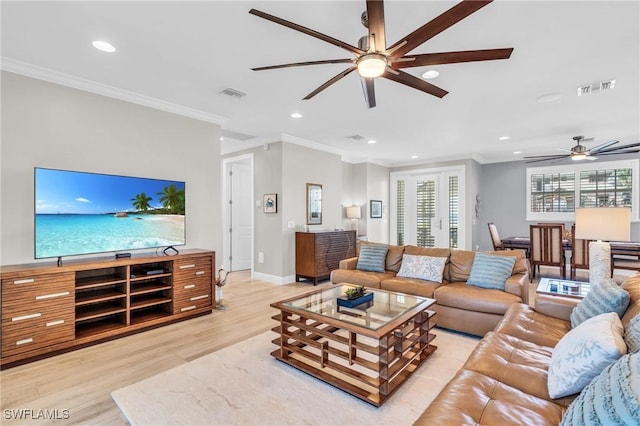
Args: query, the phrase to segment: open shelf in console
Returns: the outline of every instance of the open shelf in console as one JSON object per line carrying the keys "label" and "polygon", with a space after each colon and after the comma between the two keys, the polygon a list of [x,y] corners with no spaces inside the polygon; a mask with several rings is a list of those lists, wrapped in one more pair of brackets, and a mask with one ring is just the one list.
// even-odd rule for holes
{"label": "open shelf in console", "polygon": [[76,322],[91,320],[119,313],[126,312],[126,307],[124,304],[124,300],[113,300],[109,301],[78,306],[76,308]]}
{"label": "open shelf in console", "polygon": [[145,280],[151,278],[167,277],[171,275],[172,266],[171,262],[164,261],[162,262],[154,262],[146,263],[138,265],[132,265],[130,272],[130,281],[132,282],[140,280]]}
{"label": "open shelf in console", "polygon": [[134,310],[131,311],[130,318],[131,325],[134,325],[154,320],[165,317],[171,316],[170,307],[170,303],[166,304],[162,304],[153,306],[149,306]]}
{"label": "open shelf in console", "polygon": [[77,271],[76,273],[75,286],[76,290],[83,290],[106,286],[111,286],[119,284],[126,285],[126,267],[120,267],[105,268]]}
{"label": "open shelf in console", "polygon": [[76,323],[76,331],[75,329],[76,339],[79,339],[102,333],[105,333],[124,328],[127,326],[126,321],[126,314],[123,312],[88,320]]}

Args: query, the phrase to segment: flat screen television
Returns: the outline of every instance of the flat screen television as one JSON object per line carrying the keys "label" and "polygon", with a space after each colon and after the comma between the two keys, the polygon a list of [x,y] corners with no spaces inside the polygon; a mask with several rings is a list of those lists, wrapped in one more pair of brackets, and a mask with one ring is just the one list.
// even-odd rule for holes
{"label": "flat screen television", "polygon": [[34,250],[36,259],[155,248],[166,246],[184,245],[186,241],[185,214],[185,182],[42,168],[35,168],[34,227],[35,239]]}

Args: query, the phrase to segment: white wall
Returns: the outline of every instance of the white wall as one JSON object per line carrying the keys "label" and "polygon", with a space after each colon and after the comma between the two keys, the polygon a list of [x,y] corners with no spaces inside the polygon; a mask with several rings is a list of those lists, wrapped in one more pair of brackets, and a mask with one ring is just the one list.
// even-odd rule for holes
{"label": "white wall", "polygon": [[220,164],[220,127],[216,125],[74,89],[9,73],[2,72],[1,185],[0,227],[1,239],[0,265],[34,262],[33,232],[34,198],[33,167],[43,167],[186,181],[187,247],[221,250]]}

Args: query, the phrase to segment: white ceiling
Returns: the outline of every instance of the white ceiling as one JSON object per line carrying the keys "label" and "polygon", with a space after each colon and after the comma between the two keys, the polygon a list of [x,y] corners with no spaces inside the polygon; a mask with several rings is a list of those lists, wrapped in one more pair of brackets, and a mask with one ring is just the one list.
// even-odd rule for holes
{"label": "white ceiling", "polygon": [[[361,1],[261,1],[23,2],[1,1],[3,69],[14,71],[105,92],[114,88],[130,95],[164,102],[165,109],[178,108],[220,123],[225,134],[237,133],[264,140],[284,134],[288,138],[319,144],[354,161],[371,161],[392,166],[472,157],[483,163],[519,160],[523,155],[556,154],[556,148],[570,149],[574,134],[594,138],[589,147],[615,138],[625,144],[640,142],[640,2],[634,1],[495,1],[411,52],[418,53],[513,47],[515,51],[508,60],[436,66],[441,75],[431,82],[450,92],[443,100],[385,79],[376,79],[377,108],[367,110],[357,74],[352,73],[307,102],[300,99],[345,68],[344,63],[255,72],[252,67],[310,60],[349,58],[349,52],[247,13],[253,7],[353,44],[367,31],[359,22],[366,3]],[[386,36],[389,45],[453,6],[455,1],[389,1],[385,2]],[[616,78],[615,90],[581,97],[576,95],[578,85]],[[110,41],[118,52],[108,55],[91,47],[95,39]],[[229,87],[248,93],[242,100],[221,96],[217,93]],[[561,99],[550,103],[537,102],[538,96],[559,92]],[[354,133],[378,141],[375,145],[345,139]],[[409,72],[419,77],[426,68],[408,68]],[[296,120],[288,115],[296,110],[305,116]],[[506,134],[512,138],[506,142],[497,139]]]}

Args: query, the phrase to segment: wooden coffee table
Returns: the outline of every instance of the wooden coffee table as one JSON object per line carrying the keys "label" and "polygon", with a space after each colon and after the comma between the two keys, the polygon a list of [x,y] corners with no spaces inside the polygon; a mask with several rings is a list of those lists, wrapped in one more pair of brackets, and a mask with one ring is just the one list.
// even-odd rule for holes
{"label": "wooden coffee table", "polygon": [[375,295],[373,301],[352,308],[338,307],[337,300],[351,285],[340,284],[315,290],[303,295],[273,303],[272,306],[281,312],[273,317],[280,324],[272,330],[280,335],[273,341],[279,348],[270,354],[275,358],[349,393],[375,406],[379,406],[438,348],[430,344],[436,336],[429,331],[436,325],[430,320],[436,313],[428,309],[436,300],[381,290],[367,289]]}

